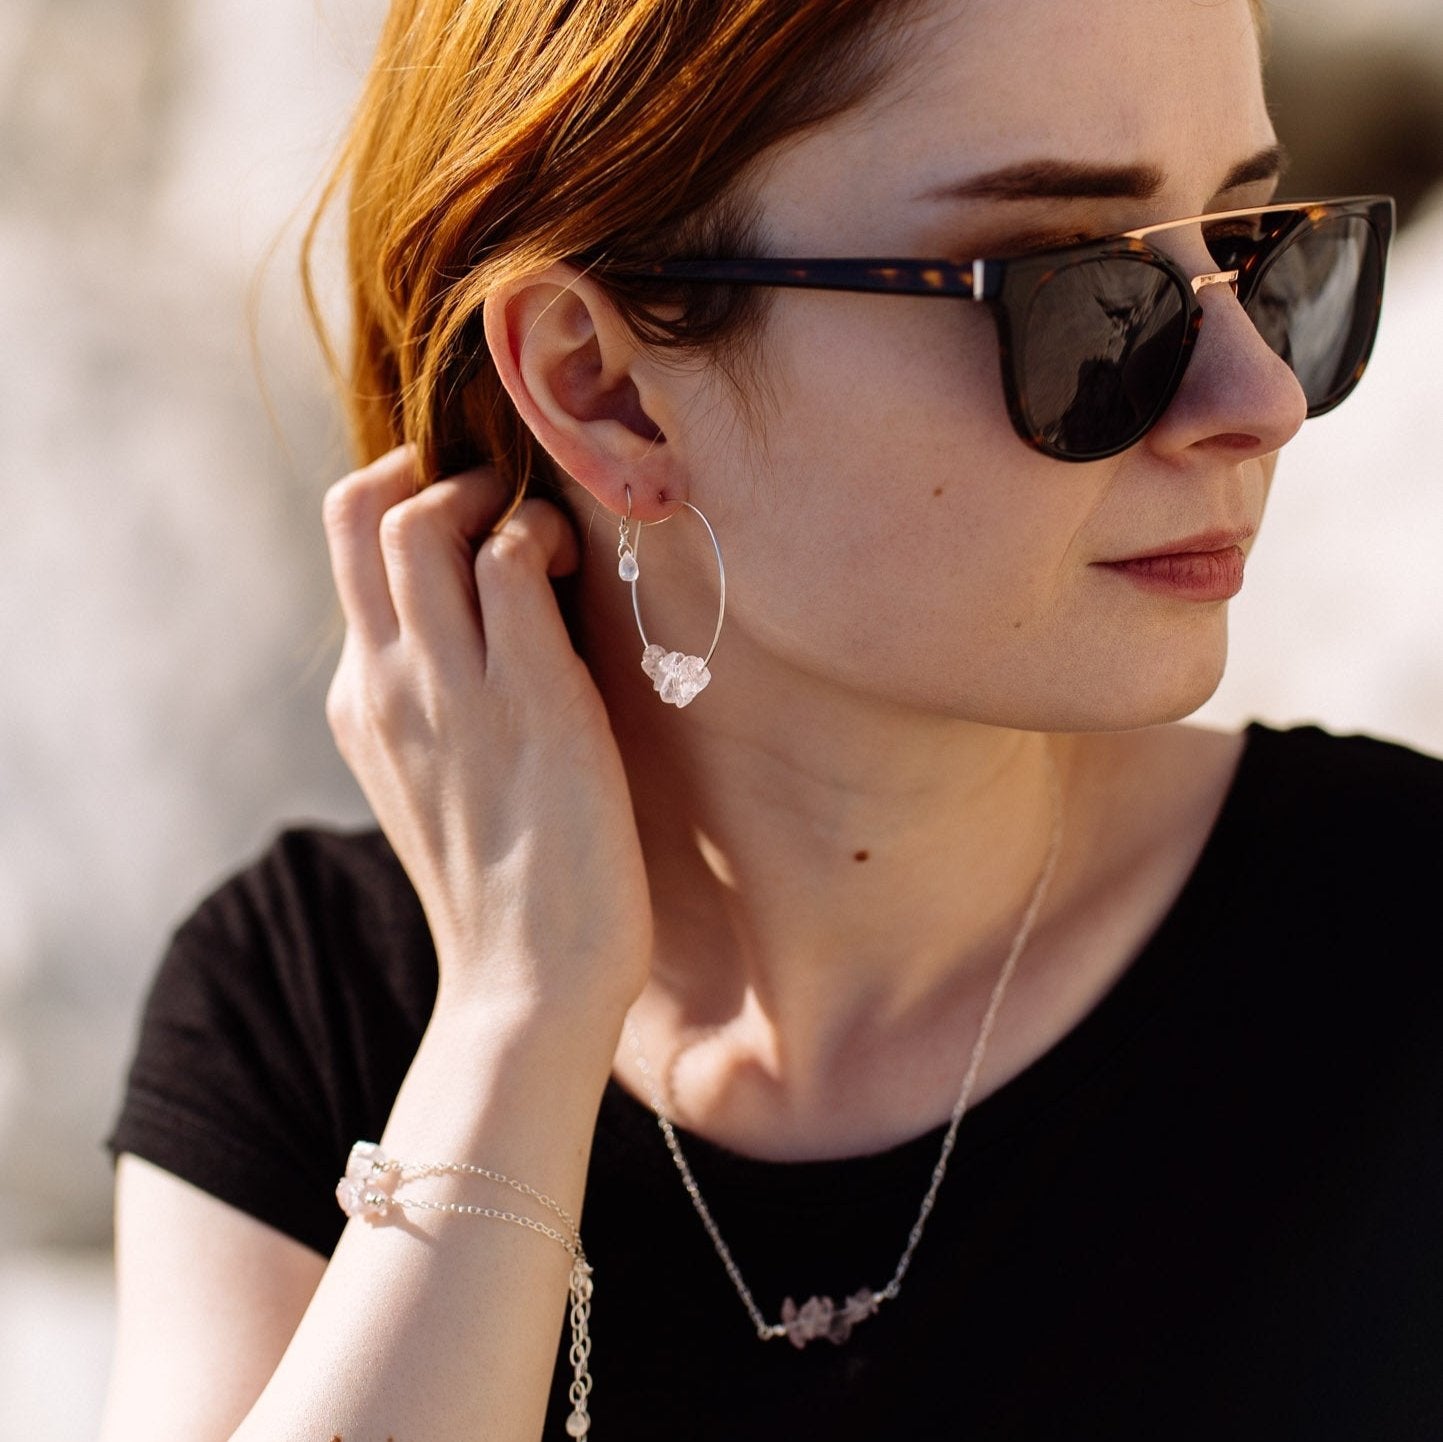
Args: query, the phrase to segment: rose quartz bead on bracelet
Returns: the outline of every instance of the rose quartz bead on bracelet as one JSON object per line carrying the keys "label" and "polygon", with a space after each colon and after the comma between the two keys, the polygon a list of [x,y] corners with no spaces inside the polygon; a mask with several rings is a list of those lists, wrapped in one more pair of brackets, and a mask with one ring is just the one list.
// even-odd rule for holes
{"label": "rose quartz bead on bracelet", "polygon": [[392,1202],[391,1190],[395,1183],[395,1174],[386,1170],[387,1156],[376,1143],[360,1141],[354,1144],[348,1159],[345,1174],[337,1184],[336,1193],[338,1204],[348,1217],[378,1218],[386,1215]]}

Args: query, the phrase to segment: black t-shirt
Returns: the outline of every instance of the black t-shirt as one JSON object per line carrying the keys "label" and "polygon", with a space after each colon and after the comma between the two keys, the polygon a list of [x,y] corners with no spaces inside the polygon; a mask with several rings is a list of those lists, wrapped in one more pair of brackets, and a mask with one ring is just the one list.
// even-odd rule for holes
{"label": "black t-shirt", "polygon": [[[1438,1442],[1443,1433],[1443,961],[1438,921],[1443,852],[1443,763],[1375,740],[1253,726],[1229,796],[1195,870],[1158,930],[1092,1012],[1030,1067],[970,1110],[902,1293],[840,1345],[760,1342],[684,1190],[651,1112],[612,1080],[602,1099],[581,1221],[596,1287],[592,1318],[593,1434],[606,1442],[796,1442],[800,1437],[1148,1442]],[[417,898],[382,836],[311,829],[287,831],[257,863],[222,886],[178,931],[153,986],[111,1150],[134,1152],[328,1255],[345,1223],[332,1194],[352,1141],[379,1137],[434,1003],[435,960]],[[877,1155],[801,1163],[759,1162],[677,1129],[706,1201],[763,1313],[775,1320],[783,1296],[847,1295],[891,1278],[938,1157],[941,1127]],[[567,1331],[564,1327],[545,1437],[564,1437]],[[959,1038],[959,1080],[970,1038]]]}

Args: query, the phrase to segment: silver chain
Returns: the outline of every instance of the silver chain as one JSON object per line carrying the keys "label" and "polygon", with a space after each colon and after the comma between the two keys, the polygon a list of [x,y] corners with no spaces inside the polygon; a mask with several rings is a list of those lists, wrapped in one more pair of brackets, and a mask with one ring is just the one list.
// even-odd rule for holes
{"label": "silver chain", "polygon": [[437,1162],[411,1163],[388,1158],[377,1165],[375,1171],[395,1175],[398,1182],[418,1180],[449,1174],[478,1176],[506,1186],[541,1203],[560,1219],[568,1229],[570,1236],[565,1238],[550,1228],[510,1214],[456,1204],[395,1200],[397,1205],[418,1206],[433,1210],[450,1210],[493,1217],[497,1219],[522,1221],[537,1230],[560,1241],[574,1256],[580,1251],[579,1230],[573,1217],[552,1198],[524,1183],[487,1168],[466,1163],[443,1163]]}
{"label": "silver chain", "polygon": [[[874,1313],[882,1302],[896,1299],[937,1197],[964,1113],[965,1114],[1005,990],[1027,943],[1052,881],[1061,847],[1063,831],[1060,779],[1049,747],[1046,751],[1052,818],[1052,828],[1047,853],[992,993],[971,1053],[970,1060],[929,1185],[893,1277],[880,1292],[861,1291],[847,1303],[847,1323],[837,1334],[834,1323],[831,1340],[842,1341],[850,1332],[851,1325]],[[828,1332],[817,1329],[818,1324],[800,1321],[795,1313],[782,1323],[769,1323],[760,1311],[714,1221],[679,1144],[653,1072],[643,1053],[632,1018],[626,1017],[625,1031],[649,1092],[658,1123],[687,1192],[761,1340],[790,1336],[796,1345]],[[830,1298],[825,1300],[822,1327],[833,1317]],[[789,1297],[783,1315],[793,1308]],[[819,1299],[813,1298],[808,1307],[815,1307]]]}
{"label": "silver chain", "polygon": [[401,1208],[439,1212],[501,1220],[525,1227],[555,1241],[563,1247],[574,1260],[580,1255],[579,1243],[542,1222],[505,1210],[465,1203],[438,1201],[420,1198],[391,1197],[388,1204]]}
{"label": "silver chain", "polygon": [[[362,1215],[383,1216],[391,1207],[494,1219],[523,1227],[556,1241],[573,1260],[569,1281],[569,1316],[572,1338],[568,1357],[575,1373],[567,1394],[573,1408],[564,1425],[570,1438],[584,1438],[590,1430],[588,1399],[593,1386],[588,1367],[590,1354],[589,1319],[593,1288],[592,1269],[586,1259],[575,1219],[552,1198],[526,1184],[490,1169],[467,1163],[410,1163],[387,1157],[374,1143],[356,1143],[347,1170],[348,1179],[359,1169],[374,1179],[369,1191],[362,1185],[353,1201]],[[477,1176],[500,1184],[542,1203],[566,1225],[567,1235],[535,1219],[507,1210],[468,1203],[399,1196],[391,1189],[410,1182],[444,1175]],[[343,1201],[347,1214],[357,1214]]]}

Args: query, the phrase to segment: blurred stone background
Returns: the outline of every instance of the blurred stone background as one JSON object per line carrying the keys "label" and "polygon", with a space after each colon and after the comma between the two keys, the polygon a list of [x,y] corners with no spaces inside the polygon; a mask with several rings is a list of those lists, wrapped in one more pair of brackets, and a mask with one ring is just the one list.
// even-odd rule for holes
{"label": "blurred stone background", "polygon": [[[108,1160],[99,1147],[116,1101],[141,996],[168,930],[220,876],[253,854],[285,819],[363,820],[365,808],[331,746],[321,707],[336,649],[318,498],[344,464],[339,428],[293,282],[298,228],[358,85],[382,0],[6,0],[0,11],[0,681],[0,1156],[0,1441],[67,1442],[93,1435],[111,1343]],[[1393,190],[1404,206],[1383,335],[1365,385],[1336,415],[1309,424],[1288,452],[1236,619],[1233,669],[1204,717],[1233,725],[1251,716],[1374,731],[1443,753],[1440,443],[1435,429],[1443,400],[1443,12],[1436,0],[1298,0],[1277,6],[1272,82],[1280,131],[1297,159],[1290,194]],[[252,313],[270,404],[260,394],[250,340]],[[256,271],[281,237],[259,287]]]}

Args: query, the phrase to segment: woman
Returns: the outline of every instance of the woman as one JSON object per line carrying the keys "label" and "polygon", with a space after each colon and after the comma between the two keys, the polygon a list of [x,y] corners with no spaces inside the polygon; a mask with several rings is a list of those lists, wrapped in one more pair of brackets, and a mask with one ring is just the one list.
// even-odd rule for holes
{"label": "woman", "polygon": [[1211,693],[1279,447],[1356,381],[1370,344],[1391,211],[1384,201],[1269,210],[1283,163],[1262,95],[1256,17],[1246,0],[1010,0],[399,4],[395,4],[345,162],[356,329],[348,390],[363,467],[328,494],[326,528],[348,630],[328,716],[381,824],[379,833],[290,832],[181,928],[157,982],[117,1131],[120,1337],[105,1438],[189,1439],[614,1437],[1415,1438],[1443,1429],[1437,969],[1398,945],[1436,873],[1443,767],[1399,748],[1307,730],[1230,735],[1177,724]]}

